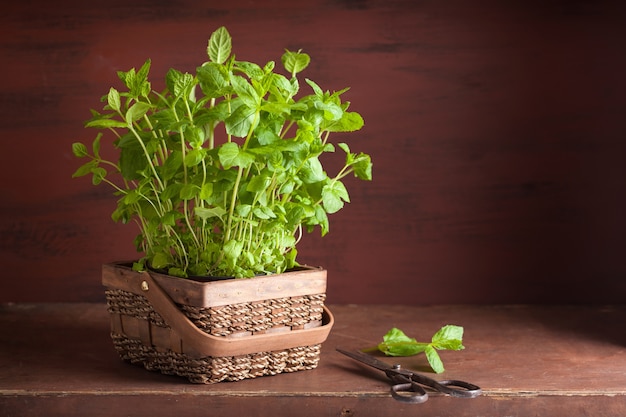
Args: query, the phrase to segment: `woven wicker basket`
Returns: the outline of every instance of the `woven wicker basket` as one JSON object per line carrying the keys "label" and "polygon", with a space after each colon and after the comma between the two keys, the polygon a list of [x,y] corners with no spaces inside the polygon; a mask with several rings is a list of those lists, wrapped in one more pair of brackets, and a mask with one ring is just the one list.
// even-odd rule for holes
{"label": "woven wicker basket", "polygon": [[326,284],[326,270],[306,267],[297,271],[248,279],[202,282],[171,277],[161,274],[133,271],[127,263],[104,264],[102,277],[111,319],[111,335],[116,349],[122,359],[142,365],[149,370],[185,377],[195,383],[216,383],[316,368],[319,361],[321,344],[326,338],[333,324],[333,316],[324,305]]}

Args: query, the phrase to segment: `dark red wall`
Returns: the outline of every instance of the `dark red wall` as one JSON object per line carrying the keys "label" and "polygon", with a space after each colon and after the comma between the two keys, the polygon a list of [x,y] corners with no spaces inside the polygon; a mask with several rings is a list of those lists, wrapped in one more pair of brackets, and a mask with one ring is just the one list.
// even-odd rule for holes
{"label": "dark red wall", "polygon": [[324,239],[309,234],[300,248],[300,261],[328,267],[330,303],[610,303],[626,300],[626,11],[622,1],[426,1],[360,0],[175,1],[117,0],[101,2],[33,0],[9,2],[0,15],[0,179],[0,264],[2,268],[0,301],[102,301],[99,271],[102,262],[133,258],[134,227],[113,224],[109,217],[115,201],[106,188],[93,188],[88,181],[69,178],[79,163],[71,155],[70,144],[93,136],[81,126],[111,85],[119,85],[114,71],[140,66],[148,56],[153,59],[152,78],[162,77],[170,66],[191,72],[204,58],[209,33],[225,24],[234,37],[234,49],[240,59],[263,62],[279,58],[284,48],[305,50],[314,60],[305,75],[331,90],[351,86],[346,96],[367,121],[363,132],[346,137],[353,149],[371,153],[375,164],[373,184],[350,181],[352,204],[331,219],[331,233]]}

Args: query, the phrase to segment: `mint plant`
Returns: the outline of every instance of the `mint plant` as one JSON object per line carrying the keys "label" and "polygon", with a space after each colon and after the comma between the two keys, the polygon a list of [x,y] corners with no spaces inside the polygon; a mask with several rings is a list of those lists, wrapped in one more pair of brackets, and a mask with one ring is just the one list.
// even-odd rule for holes
{"label": "mint plant", "polygon": [[[342,179],[351,174],[364,181],[373,178],[370,155],[352,152],[346,143],[331,144],[330,134],[358,131],[364,124],[358,112],[348,111],[349,103],[340,99],[347,89],[330,93],[309,79],[304,79],[310,94],[302,94],[298,74],[308,66],[311,57],[301,51],[286,51],[280,59],[288,75],[277,73],[274,61],[263,65],[237,60],[232,52],[232,39],[226,28],[222,27],[211,34],[207,49],[208,61],[197,67],[195,75],[170,69],[165,77],[166,91],[154,91],[148,78],[151,61],[147,59],[140,69],[117,73],[125,89],[110,88],[102,112],[94,111],[86,127],[100,130],[89,147],[81,142],[72,144],[73,155],[88,160],[74,172],[74,177],[90,175],[94,185],[109,184],[118,198],[112,219],[124,223],[135,222],[141,230],[134,243],[144,255],[133,267],[138,270],[150,267],[180,277],[195,275],[246,277],[268,273],[279,273],[296,266],[297,244],[305,230],[309,232],[318,227],[323,237],[329,230],[328,215],[339,211],[350,198]],[[345,164],[336,174],[328,176],[319,157],[337,148],[345,153]],[[107,160],[100,151],[104,144],[117,149],[118,160]]]}

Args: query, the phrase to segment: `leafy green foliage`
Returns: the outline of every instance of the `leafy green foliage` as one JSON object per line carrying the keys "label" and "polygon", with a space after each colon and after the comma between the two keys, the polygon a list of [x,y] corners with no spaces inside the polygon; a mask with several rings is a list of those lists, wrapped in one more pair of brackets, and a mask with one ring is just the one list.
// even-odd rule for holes
{"label": "leafy green foliage", "polygon": [[412,356],[424,352],[431,367],[437,373],[441,373],[445,370],[441,359],[436,350],[461,350],[465,348],[462,344],[463,331],[463,327],[452,325],[446,325],[434,334],[430,342],[417,342],[416,339],[408,337],[404,332],[397,328],[392,328],[387,334],[383,336],[383,342],[378,345],[379,350],[389,356]]}
{"label": "leafy green foliage", "polygon": [[[90,147],[80,142],[72,145],[73,155],[88,160],[75,171],[74,177],[91,175],[93,184],[109,184],[119,198],[112,216],[115,221],[136,223],[141,230],[135,241],[137,249],[145,255],[136,265],[136,270],[151,266],[178,276],[205,275],[248,277],[258,274],[281,272],[296,265],[296,245],[304,229],[311,231],[318,227],[323,235],[329,231],[328,215],[339,211],[350,199],[343,179],[350,174],[361,180],[372,180],[372,164],[369,155],[351,152],[346,143],[336,144],[345,154],[345,164],[335,175],[329,176],[320,162],[323,154],[336,151],[330,140],[331,133],[359,131],[363,125],[363,118],[356,112],[348,111],[349,103],[340,99],[347,89],[337,92],[325,91],[313,81],[306,79],[311,94],[303,94],[297,75],[309,65],[310,57],[302,52],[285,51],[281,59],[288,76],[275,72],[275,62],[269,62],[263,66],[235,59],[232,53],[232,39],[226,28],[222,27],[211,34],[207,48],[208,61],[198,66],[194,75],[170,69],[165,76],[166,89],[162,92],[153,91],[148,78],[151,63],[148,58],[139,70],[120,71],[117,75],[125,88],[111,88],[103,98],[102,112],[94,111],[86,127],[100,130]],[[106,160],[100,153],[101,144],[114,147],[119,153],[118,160]]]}

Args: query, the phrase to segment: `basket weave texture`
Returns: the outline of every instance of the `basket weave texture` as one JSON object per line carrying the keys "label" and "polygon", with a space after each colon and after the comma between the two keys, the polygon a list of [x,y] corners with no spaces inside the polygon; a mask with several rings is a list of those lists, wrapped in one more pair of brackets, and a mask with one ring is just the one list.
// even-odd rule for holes
{"label": "basket weave texture", "polygon": [[[165,374],[182,376],[194,383],[215,383],[225,381],[234,381],[268,375],[312,369],[318,366],[321,344],[317,344],[235,356],[221,356],[217,357],[197,355],[187,352],[180,352],[172,337],[172,330],[144,296],[119,289],[109,288],[105,291],[109,313],[112,319],[112,330],[111,335],[115,348],[122,359],[143,366],[147,369]],[[324,293],[318,294],[253,301],[213,307],[201,307],[178,304],[179,309],[203,332],[219,337],[252,337],[258,334],[279,333],[321,326],[325,297]]]}

